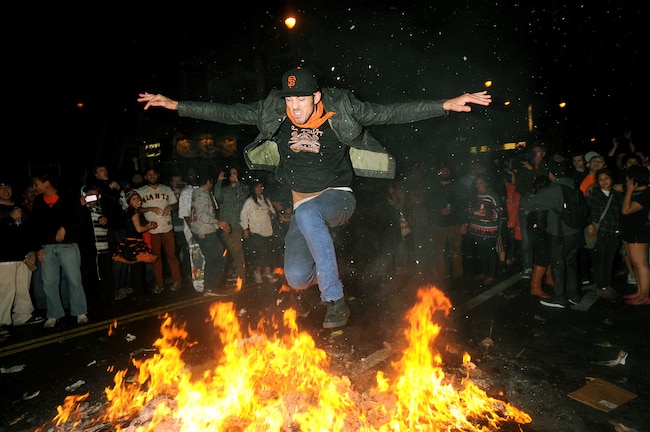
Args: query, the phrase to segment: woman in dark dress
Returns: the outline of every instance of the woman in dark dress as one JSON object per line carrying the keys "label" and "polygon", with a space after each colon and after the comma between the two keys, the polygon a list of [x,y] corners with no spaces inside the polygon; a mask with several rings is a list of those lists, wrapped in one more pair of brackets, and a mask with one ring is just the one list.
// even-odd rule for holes
{"label": "woman in dark dress", "polygon": [[647,167],[637,165],[629,168],[626,180],[626,188],[621,211],[621,217],[622,237],[627,255],[633,268],[637,283],[637,292],[629,296],[626,303],[634,305],[650,305],[649,293],[650,289],[650,268],[648,264],[648,247],[650,243],[650,227],[648,217],[650,210],[650,190],[648,186],[650,178],[650,174]]}

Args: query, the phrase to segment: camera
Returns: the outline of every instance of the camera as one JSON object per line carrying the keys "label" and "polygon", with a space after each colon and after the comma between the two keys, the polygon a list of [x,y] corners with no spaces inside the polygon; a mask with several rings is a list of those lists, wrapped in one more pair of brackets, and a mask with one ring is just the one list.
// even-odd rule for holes
{"label": "camera", "polygon": [[88,202],[93,202],[97,201],[98,197],[99,196],[92,194],[94,195],[87,195],[85,196],[85,200],[88,204]]}

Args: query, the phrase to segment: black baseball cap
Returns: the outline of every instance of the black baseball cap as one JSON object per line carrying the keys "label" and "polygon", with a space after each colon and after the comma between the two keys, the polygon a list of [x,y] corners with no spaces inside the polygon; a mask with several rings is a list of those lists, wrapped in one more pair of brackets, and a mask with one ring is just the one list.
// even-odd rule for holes
{"label": "black baseball cap", "polygon": [[318,91],[318,84],[315,74],[307,68],[303,67],[298,67],[283,73],[282,82],[283,87],[279,94],[281,97],[292,96],[308,96]]}

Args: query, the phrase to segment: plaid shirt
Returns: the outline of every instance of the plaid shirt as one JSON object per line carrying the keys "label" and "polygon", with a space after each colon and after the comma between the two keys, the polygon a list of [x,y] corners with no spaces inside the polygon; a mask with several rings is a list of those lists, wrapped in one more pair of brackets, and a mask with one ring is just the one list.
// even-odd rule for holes
{"label": "plaid shirt", "polygon": [[[616,234],[620,233],[620,217],[623,198],[622,194],[612,189],[610,192],[613,196],[610,206],[599,227],[599,232],[611,234]],[[590,211],[589,219],[591,224],[598,221],[607,204],[609,197],[599,188],[595,188],[586,198]]]}
{"label": "plaid shirt", "polygon": [[243,205],[249,195],[249,189],[248,185],[239,182],[223,186],[222,182],[217,182],[213,189],[214,196],[219,204],[219,216],[220,220],[227,221],[234,227],[240,226],[240,216]]}

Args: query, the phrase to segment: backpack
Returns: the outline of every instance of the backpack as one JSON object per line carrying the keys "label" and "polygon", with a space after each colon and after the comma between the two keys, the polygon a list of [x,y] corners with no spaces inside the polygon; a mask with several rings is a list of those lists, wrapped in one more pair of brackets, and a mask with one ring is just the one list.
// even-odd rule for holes
{"label": "backpack", "polygon": [[584,229],[588,224],[590,211],[586,200],[582,192],[577,188],[573,188],[560,184],[563,197],[563,207],[561,211],[553,210],[556,214],[558,214],[564,223],[570,227],[576,229]]}

